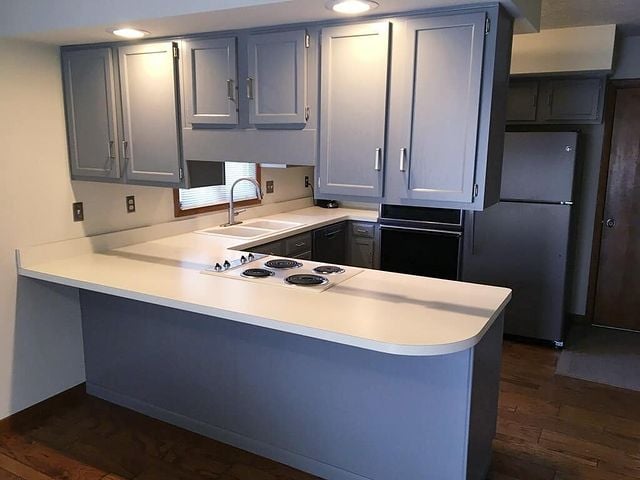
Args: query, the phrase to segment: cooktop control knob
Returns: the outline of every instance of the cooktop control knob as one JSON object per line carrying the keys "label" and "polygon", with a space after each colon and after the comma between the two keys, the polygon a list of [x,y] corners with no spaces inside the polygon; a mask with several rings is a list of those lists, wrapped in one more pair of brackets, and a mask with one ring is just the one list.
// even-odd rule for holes
{"label": "cooktop control knob", "polygon": [[214,267],[215,272],[216,271],[220,271],[222,270],[222,266],[218,263],[216,263]]}
{"label": "cooktop control knob", "polygon": [[225,260],[223,264],[224,269],[229,269],[231,265],[229,261],[227,260]]}
{"label": "cooktop control knob", "polygon": [[240,260],[241,264],[245,264],[247,262],[247,258],[243,255],[244,256],[241,256]]}
{"label": "cooktop control knob", "polygon": [[247,258],[248,258],[249,261],[253,261],[255,258],[255,256],[251,253],[249,253]]}

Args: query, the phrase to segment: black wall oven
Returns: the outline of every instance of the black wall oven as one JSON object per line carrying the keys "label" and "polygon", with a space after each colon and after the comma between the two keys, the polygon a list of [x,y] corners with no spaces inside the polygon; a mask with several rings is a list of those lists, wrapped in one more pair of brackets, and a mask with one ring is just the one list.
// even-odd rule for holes
{"label": "black wall oven", "polygon": [[380,206],[380,270],[453,280],[460,279],[463,230],[463,210],[457,210],[387,205]]}

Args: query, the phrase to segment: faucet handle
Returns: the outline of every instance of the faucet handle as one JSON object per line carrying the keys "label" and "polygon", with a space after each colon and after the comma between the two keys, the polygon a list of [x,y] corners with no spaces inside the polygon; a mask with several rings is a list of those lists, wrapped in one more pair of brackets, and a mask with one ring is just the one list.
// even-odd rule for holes
{"label": "faucet handle", "polygon": [[236,216],[246,211],[246,209],[236,209],[238,210],[234,210],[234,215]]}

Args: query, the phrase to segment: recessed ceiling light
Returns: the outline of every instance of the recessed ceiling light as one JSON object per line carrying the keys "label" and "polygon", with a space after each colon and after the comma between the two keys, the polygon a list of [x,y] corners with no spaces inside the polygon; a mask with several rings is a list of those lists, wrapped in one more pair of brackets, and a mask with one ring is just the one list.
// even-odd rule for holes
{"label": "recessed ceiling light", "polygon": [[145,36],[150,34],[150,32],[142,30],[131,28],[120,28],[118,29],[108,30],[115,35],[118,36],[131,39],[141,38]]}
{"label": "recessed ceiling light", "polygon": [[376,2],[371,0],[332,0],[327,2],[326,7],[338,13],[347,14],[356,14],[363,13],[380,5]]}

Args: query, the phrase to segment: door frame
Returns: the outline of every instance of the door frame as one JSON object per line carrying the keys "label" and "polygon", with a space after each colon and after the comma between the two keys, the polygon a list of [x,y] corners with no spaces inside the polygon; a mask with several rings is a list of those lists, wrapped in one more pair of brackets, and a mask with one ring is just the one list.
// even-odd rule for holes
{"label": "door frame", "polygon": [[609,80],[606,84],[603,117],[604,125],[603,144],[598,186],[596,207],[593,233],[587,297],[586,320],[588,324],[592,324],[594,319],[599,262],[601,250],[603,223],[606,198],[611,149],[617,92],[619,90],[630,88],[640,88],[640,79],[631,79],[627,80]]}

